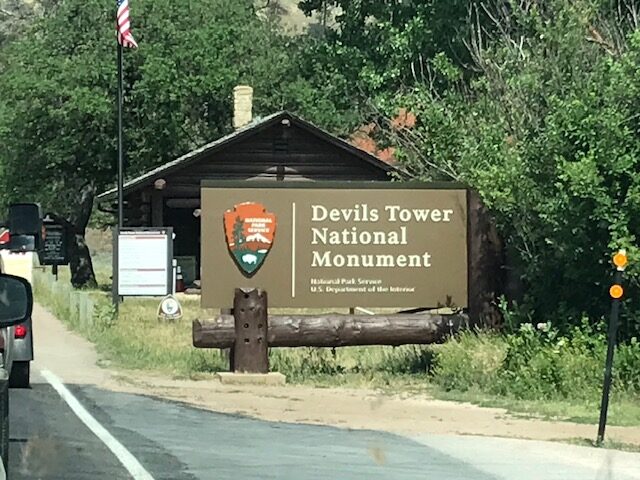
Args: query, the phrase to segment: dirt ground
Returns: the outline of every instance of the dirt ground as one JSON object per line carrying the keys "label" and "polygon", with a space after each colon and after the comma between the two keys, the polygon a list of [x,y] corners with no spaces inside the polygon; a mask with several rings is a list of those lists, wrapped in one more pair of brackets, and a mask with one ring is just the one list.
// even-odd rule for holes
{"label": "dirt ground", "polygon": [[[470,404],[435,400],[423,395],[404,395],[392,396],[369,390],[338,388],[316,388],[304,386],[266,386],[226,385],[214,380],[199,381],[177,380],[151,373],[136,371],[119,371],[97,367],[98,357],[92,344],[78,335],[67,330],[64,325],[39,305],[34,305],[36,362],[33,370],[50,369],[67,383],[88,384],[115,391],[150,395],[183,402],[213,411],[248,416],[273,421],[328,425],[345,428],[378,430],[407,435],[417,435],[426,433],[495,436],[544,440],[552,440],[595,437],[597,427],[592,425],[519,418],[509,415],[504,409],[478,407]],[[607,437],[611,440],[640,446],[640,427],[607,427]]]}

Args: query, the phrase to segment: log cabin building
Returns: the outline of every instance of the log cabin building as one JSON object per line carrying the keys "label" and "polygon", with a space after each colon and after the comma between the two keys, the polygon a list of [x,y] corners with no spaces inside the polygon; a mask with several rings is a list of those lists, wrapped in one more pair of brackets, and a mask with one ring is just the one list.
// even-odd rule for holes
{"label": "log cabin building", "polygon": [[[290,181],[390,181],[397,172],[393,166],[337,137],[288,112],[283,111],[252,121],[251,114],[252,91],[250,87],[239,86],[234,91],[234,132],[128,181],[124,184],[125,227],[174,227],[174,255],[183,266],[186,282],[190,283],[194,274],[199,278],[200,258],[200,189],[202,180]],[[98,196],[99,204],[112,206],[117,197],[116,188]]]}

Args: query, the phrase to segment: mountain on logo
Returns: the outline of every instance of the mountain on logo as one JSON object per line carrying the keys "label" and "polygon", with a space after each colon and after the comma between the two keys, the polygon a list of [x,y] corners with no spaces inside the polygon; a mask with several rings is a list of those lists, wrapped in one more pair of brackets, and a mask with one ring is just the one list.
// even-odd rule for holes
{"label": "mountain on logo", "polygon": [[265,207],[259,203],[247,202],[235,206],[224,214],[224,227],[228,247],[237,265],[244,274],[249,277],[253,276],[263,263],[272,246],[276,228],[276,218],[275,214],[267,212]]}
{"label": "mountain on logo", "polygon": [[254,242],[270,244],[271,243],[268,238],[264,236],[260,233],[255,233],[257,234],[250,235],[246,237],[246,241],[249,242]]}

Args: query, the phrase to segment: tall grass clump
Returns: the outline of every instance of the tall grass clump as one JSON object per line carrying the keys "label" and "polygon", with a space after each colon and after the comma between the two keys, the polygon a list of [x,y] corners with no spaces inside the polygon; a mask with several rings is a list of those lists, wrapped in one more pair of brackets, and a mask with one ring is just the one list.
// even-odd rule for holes
{"label": "tall grass clump", "polygon": [[334,349],[309,347],[271,349],[269,356],[271,369],[285,374],[291,382],[306,383],[358,384],[365,386],[383,386],[392,384],[397,381],[405,383],[412,381],[427,383],[427,375],[432,365],[433,353],[430,347],[416,346],[373,346],[371,347],[343,347]]}
{"label": "tall grass clump", "polygon": [[507,343],[504,337],[497,334],[487,333],[462,332],[438,348],[435,357],[435,366],[433,370],[433,379],[435,383],[446,390],[468,391],[473,390],[484,390],[496,382],[505,359],[507,348]]}
{"label": "tall grass clump", "polygon": [[[607,339],[604,324],[592,325],[585,319],[580,326],[572,328],[565,333],[561,333],[549,324],[542,324],[536,327],[528,323],[522,324],[515,332],[506,334],[464,332],[444,344],[437,352],[432,380],[447,391],[476,391],[523,400],[577,400],[596,401],[601,391],[604,361],[607,347]],[[634,338],[617,346],[614,364],[613,392],[640,395],[640,343]]]}

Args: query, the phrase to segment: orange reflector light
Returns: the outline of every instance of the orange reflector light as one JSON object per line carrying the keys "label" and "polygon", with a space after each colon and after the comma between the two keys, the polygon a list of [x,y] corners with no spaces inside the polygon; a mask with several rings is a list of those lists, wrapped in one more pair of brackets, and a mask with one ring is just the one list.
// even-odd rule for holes
{"label": "orange reflector light", "polygon": [[615,284],[611,286],[609,291],[610,295],[613,299],[618,299],[622,297],[624,292],[622,286],[618,284]]}
{"label": "orange reflector light", "polygon": [[620,270],[624,270],[628,262],[627,256],[625,250],[619,250],[613,257],[613,262],[616,267]]}

